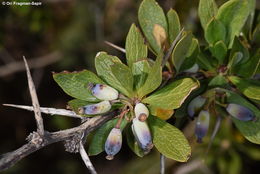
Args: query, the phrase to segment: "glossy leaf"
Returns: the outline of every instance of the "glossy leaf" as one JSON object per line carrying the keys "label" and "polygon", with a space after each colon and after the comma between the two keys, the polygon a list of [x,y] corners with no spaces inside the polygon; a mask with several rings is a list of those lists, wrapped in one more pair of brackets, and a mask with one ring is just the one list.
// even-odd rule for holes
{"label": "glossy leaf", "polygon": [[138,90],[138,94],[139,98],[141,98],[146,95],[150,93],[159,87],[162,81],[162,69],[161,65],[162,59],[162,54],[159,54],[154,64],[149,70],[148,75],[145,82],[143,86],[141,86]]}
{"label": "glossy leaf", "polygon": [[139,90],[139,89],[145,82],[148,76],[150,70],[150,66],[148,61],[147,59],[143,59],[143,60],[138,61],[134,63],[133,62],[132,68],[132,72],[134,80],[134,88],[135,90]]}
{"label": "glossy leaf", "polygon": [[100,101],[95,97],[94,97],[88,89],[87,87],[89,83],[94,83],[104,84],[104,82],[93,73],[87,70],[82,70],[84,71],[76,72],[64,72],[52,74],[54,79],[63,90],[65,92],[72,97],[87,101],[93,102]]}
{"label": "glossy leaf", "polygon": [[155,107],[158,107],[164,109],[174,109],[179,108],[184,101],[191,92],[199,86],[198,82],[190,78],[185,78],[183,79],[177,80],[159,90],[154,93],[150,96],[141,101],[144,103],[146,103],[151,105]]}
{"label": "glossy leaf", "polygon": [[227,53],[227,48],[225,44],[221,39],[220,41],[216,42],[213,47],[210,48],[210,50],[213,56],[218,59],[219,64],[223,64],[225,61],[225,60]]}
{"label": "glossy leaf", "polygon": [[172,9],[170,9],[167,14],[168,28],[169,42],[170,44],[173,43],[173,42],[179,33],[181,28],[181,26],[180,22],[179,17],[176,11]]}
{"label": "glossy leaf", "polygon": [[176,45],[173,51],[172,56],[172,60],[174,65],[177,72],[179,72],[180,68],[182,64],[185,60],[185,59],[188,55],[188,52],[192,42],[192,34],[190,33],[186,33],[183,37]]}
{"label": "glossy leaf", "polygon": [[[99,52],[96,56],[95,61],[95,65],[98,75],[111,86],[124,94],[128,96],[130,96],[132,91],[131,90],[130,83],[133,83],[133,80],[131,72],[126,65],[122,64],[120,60],[120,59],[115,56],[108,55],[107,53],[103,52]],[[119,71],[123,73],[124,75],[128,75],[123,77],[121,73],[119,75],[118,73]],[[115,71],[116,67],[120,67],[120,70],[116,70]],[[114,64],[114,72],[113,72],[111,67],[113,66]],[[122,82],[122,77],[125,80],[123,81]],[[126,87],[125,84],[125,83],[128,83]],[[125,82],[125,81],[129,81],[130,82]],[[130,75],[129,73],[130,71]]]}
{"label": "glossy leaf", "polygon": [[168,158],[181,162],[186,162],[189,158],[191,154],[191,148],[186,138],[182,132],[178,129],[170,124],[156,117],[152,116],[151,115],[148,119],[150,127],[152,132],[153,138],[153,142],[158,151]]}
{"label": "glossy leaf", "polygon": [[251,99],[258,100],[260,100],[260,82],[255,81],[251,80],[243,79],[235,76],[231,76],[227,78],[243,93],[246,96]]}
{"label": "glossy leaf", "polygon": [[222,23],[222,22],[214,18],[209,22],[209,23],[206,28],[205,34],[205,38],[208,43],[210,44],[214,44],[218,41],[224,41],[225,43],[226,35],[226,31],[225,27]]}
{"label": "glossy leaf", "polygon": [[250,57],[248,61],[244,63],[239,66],[236,67],[234,72],[239,75],[243,77],[249,78],[254,76],[257,72],[257,71],[260,67],[260,49],[258,49],[255,54],[254,56]]}
{"label": "glossy leaf", "polygon": [[126,41],[125,50],[126,48],[126,55],[127,63],[131,68],[133,63],[139,60],[147,57],[147,47],[144,42],[144,40],[142,36],[140,31],[139,30],[135,25],[136,24],[132,24],[132,25],[127,36]]}
{"label": "glossy leaf", "polygon": [[156,40],[156,36],[154,36],[154,31],[156,24],[158,27],[158,25],[166,32],[164,33],[168,33],[168,28],[167,21],[162,8],[161,8],[155,0],[144,0],[141,4],[139,8],[138,15],[138,19],[143,32],[150,45],[152,49],[155,53],[159,54],[161,47]]}
{"label": "glossy leaf", "polygon": [[182,64],[180,68],[180,72],[185,71],[186,73],[186,70],[191,69],[195,65],[195,70],[198,65],[196,65],[195,64],[199,53],[200,51],[199,44],[197,39],[193,38],[189,49],[187,53],[187,56]]}
{"label": "glossy leaf", "polygon": [[228,83],[228,82],[223,75],[218,75],[214,77],[210,80],[210,81],[208,85],[208,86],[213,87],[218,87],[222,86],[222,87],[227,85]]}
{"label": "glossy leaf", "polygon": [[233,103],[241,105],[250,109],[254,114],[257,118],[257,120],[255,121],[251,121],[247,122],[241,121],[235,118],[232,118],[232,119],[236,126],[245,137],[245,138],[251,142],[258,144],[260,144],[260,113],[259,109],[245,99],[239,95],[233,92],[226,90],[222,90],[225,91],[226,91],[227,97],[227,103]]}
{"label": "glossy leaf", "polygon": [[219,8],[218,13],[216,17],[219,20],[224,24],[227,30],[227,40],[229,44],[228,48],[231,48],[233,44],[234,37],[239,34],[239,33],[244,25],[249,14],[250,13],[249,4],[247,0],[230,0],[224,4]]}
{"label": "glossy leaf", "polygon": [[130,97],[133,93],[133,89],[134,81],[130,68],[124,64],[120,63],[116,63],[113,65],[111,65],[111,69],[113,74],[117,80],[119,83],[120,81],[121,86],[125,88],[127,92],[126,95]]}
{"label": "glossy leaf", "polygon": [[200,20],[201,24],[205,31],[207,25],[217,13],[218,9],[216,4],[215,1],[216,0],[200,0],[199,2],[199,6],[198,13]]}

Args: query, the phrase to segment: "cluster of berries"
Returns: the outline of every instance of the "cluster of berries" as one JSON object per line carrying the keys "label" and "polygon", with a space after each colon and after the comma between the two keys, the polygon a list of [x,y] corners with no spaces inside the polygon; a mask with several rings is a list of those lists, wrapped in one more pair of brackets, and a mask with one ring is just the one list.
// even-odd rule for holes
{"label": "cluster of berries", "polygon": [[[198,96],[195,98],[189,103],[188,108],[188,114],[193,120],[195,116],[198,116],[196,123],[195,134],[197,138],[197,142],[201,143],[202,142],[202,138],[206,135],[208,130],[210,118],[210,114],[209,111],[204,109],[204,106],[207,100],[206,98],[201,96]],[[244,106],[238,104],[232,103],[228,103],[230,104],[222,105],[224,106],[227,113],[237,119],[243,121],[254,121],[256,118],[254,114],[251,110]]]}
{"label": "cluster of berries", "polygon": [[[94,104],[87,105],[79,108],[79,114],[94,115],[102,114],[108,112],[111,108],[111,101],[118,99],[119,95],[118,91],[110,86],[102,84],[89,84],[89,88],[93,96],[102,101],[98,103]],[[132,131],[137,142],[140,148],[143,150],[145,154],[149,153],[153,146],[151,133],[147,124],[146,120],[149,115],[149,110],[144,104],[139,102],[140,103],[135,104],[134,109],[134,117],[132,120]],[[105,143],[105,150],[107,154],[107,159],[112,160],[114,156],[120,151],[122,144],[122,132],[118,123],[110,132]]]}

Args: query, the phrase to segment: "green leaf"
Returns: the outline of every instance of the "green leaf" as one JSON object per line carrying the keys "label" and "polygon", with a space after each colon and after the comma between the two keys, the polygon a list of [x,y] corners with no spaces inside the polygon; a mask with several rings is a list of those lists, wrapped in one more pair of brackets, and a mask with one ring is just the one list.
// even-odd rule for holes
{"label": "green leaf", "polygon": [[138,61],[134,63],[133,62],[132,68],[132,72],[134,80],[134,88],[135,90],[139,90],[139,89],[145,82],[148,76],[150,70],[150,66],[148,60],[146,59]]}
{"label": "green leaf", "polygon": [[93,83],[97,84],[97,83],[101,84],[105,84],[102,80],[98,78],[95,74],[87,70],[82,70],[84,71],[76,72],[64,72],[52,74],[54,79],[63,90],[64,92],[73,97],[76,98],[87,101],[93,102],[100,101],[96,98],[95,98],[87,88],[87,86],[89,83]]}
{"label": "green leaf", "polygon": [[127,90],[127,96],[132,96],[133,94],[133,88],[134,80],[132,74],[132,73],[129,67],[124,64],[120,63],[116,63],[113,65],[111,65],[111,69],[113,74],[117,80],[121,85],[123,87]]}
{"label": "green leaf", "polygon": [[135,25],[136,24],[132,24],[132,25],[127,36],[126,41],[126,46],[125,44],[126,52],[126,56],[128,65],[131,67],[133,63],[139,60],[147,57],[147,47],[144,43],[144,40],[139,30]]}
{"label": "green leaf", "polygon": [[253,111],[253,112],[257,118],[257,121],[241,121],[232,117],[232,119],[236,126],[245,137],[248,140],[253,143],[260,144],[260,110],[250,103],[245,99],[239,95],[233,92],[226,90],[225,89],[227,96],[227,102],[229,103],[233,103],[245,106],[246,107]]}
{"label": "green leaf", "polygon": [[202,69],[208,70],[212,70],[214,69],[209,61],[207,57],[203,52],[204,51],[203,49],[201,53],[200,51],[197,58],[197,62]]}
{"label": "green leaf", "polygon": [[186,33],[183,37],[176,45],[173,51],[172,56],[172,60],[174,65],[177,72],[179,72],[181,66],[185,59],[188,55],[188,52],[192,42],[192,34],[190,33]]}
{"label": "green leaf", "polygon": [[170,44],[173,43],[173,42],[179,33],[181,28],[181,26],[180,22],[179,17],[176,11],[172,9],[170,9],[167,14],[168,28],[169,42]]}
{"label": "green leaf", "polygon": [[149,124],[152,132],[153,138],[153,142],[158,151],[168,158],[181,162],[186,162],[189,158],[191,154],[191,148],[186,138],[182,132],[178,129],[170,124],[160,119],[153,116],[149,116],[148,119]]}
{"label": "green leaf", "polygon": [[[121,74],[115,74],[115,71],[113,74],[111,67],[113,66],[111,65],[120,66],[120,70],[122,70],[125,75],[129,73],[129,71],[126,65],[123,65],[119,58],[118,58],[115,56],[108,55],[107,53],[103,52],[99,52],[96,57],[95,60],[95,65],[97,72],[98,75],[105,81],[110,85],[122,93],[128,96],[131,96],[131,91],[129,86],[124,86],[125,82],[124,81],[120,81],[122,78]],[[127,76],[125,76],[125,80],[129,78],[129,80],[131,80],[132,76],[131,71],[130,73],[131,75]],[[117,65],[120,64],[122,65]]]}
{"label": "green leaf", "polygon": [[230,55],[231,58],[236,52],[241,52],[242,54],[242,58],[241,63],[242,63],[246,62],[249,58],[250,57],[248,49],[246,45],[241,41],[240,41],[238,37],[236,37],[235,36],[234,41]]}
{"label": "green leaf", "polygon": [[227,48],[225,44],[221,39],[220,41],[216,42],[213,47],[210,47],[210,50],[213,56],[218,59],[219,64],[223,64],[225,60],[227,53]]}
{"label": "green leaf", "polygon": [[233,44],[234,37],[237,35],[238,35],[245,23],[250,11],[250,6],[247,0],[230,0],[224,4],[219,8],[218,13],[216,17],[219,20],[224,24],[227,30],[227,40],[229,44],[228,48],[231,48]]}
{"label": "green leaf", "polygon": [[209,22],[209,23],[206,28],[205,34],[205,38],[208,43],[212,45],[213,45],[218,41],[224,41],[225,43],[226,35],[226,30],[224,25],[218,20],[214,18]]}
{"label": "green leaf", "polygon": [[182,78],[184,79],[177,80],[159,90],[154,93],[150,96],[141,101],[143,102],[152,105],[152,106],[164,109],[174,109],[179,108],[184,101],[192,91],[198,87],[199,87],[199,83],[196,81],[190,78]]}
{"label": "green leaf", "polygon": [[228,82],[223,75],[218,75],[216,76],[212,79],[211,80],[208,85],[208,86],[213,87],[222,87],[220,86],[224,87],[227,86]]}
{"label": "green leaf", "polygon": [[[162,8],[161,8],[155,0],[144,0],[141,4],[138,13],[138,19],[143,32],[150,45],[152,49],[155,53],[159,54],[161,49],[161,45],[158,41],[159,35],[163,35],[168,33],[168,30],[167,21]],[[160,31],[155,31],[156,26],[161,26]],[[168,37],[166,36],[164,37],[166,38]],[[164,34],[163,32],[164,29]]]}
{"label": "green leaf", "polygon": [[[104,146],[107,138],[110,132],[115,126],[118,120],[118,118],[111,120],[107,122],[95,131],[90,143],[88,151],[88,155],[92,156],[93,155],[97,155],[102,152],[104,151]],[[128,122],[124,119],[123,119],[120,126],[121,132],[124,129]]]}
{"label": "green leaf", "polygon": [[205,30],[207,25],[212,18],[217,14],[218,9],[216,4],[214,0],[200,0],[199,3],[199,7],[198,12],[201,24],[204,30]]}
{"label": "green leaf", "polygon": [[159,87],[162,81],[162,69],[161,65],[162,61],[162,53],[160,53],[156,59],[156,60],[154,64],[149,70],[147,78],[143,86],[138,89],[138,94],[139,98],[141,98],[146,95],[152,92]]}
{"label": "green leaf", "polygon": [[240,63],[243,57],[243,53],[241,52],[235,52],[232,56],[229,62],[228,63],[227,67],[229,70],[229,72],[233,73],[235,72],[234,69],[236,66],[236,65]]}
{"label": "green leaf", "polygon": [[227,78],[247,97],[251,99],[258,100],[260,101],[260,82],[259,82],[252,80],[243,79],[235,76],[231,76]]}
{"label": "green leaf", "polygon": [[130,124],[128,127],[127,125],[126,131],[126,135],[127,143],[130,148],[137,156],[142,157],[145,155],[143,151],[139,146],[133,134],[132,129]]}
{"label": "green leaf", "polygon": [[235,73],[241,76],[246,78],[250,78],[254,76],[257,72],[258,68],[259,70],[260,64],[260,49],[258,49],[255,54],[254,56],[250,57],[248,61],[243,64],[240,65],[235,67],[234,73]]}
{"label": "green leaf", "polygon": [[189,49],[187,53],[187,56],[182,64],[180,68],[180,72],[184,70],[186,70],[192,67],[196,62],[198,55],[200,51],[199,44],[197,39],[193,38],[192,41],[192,42]]}

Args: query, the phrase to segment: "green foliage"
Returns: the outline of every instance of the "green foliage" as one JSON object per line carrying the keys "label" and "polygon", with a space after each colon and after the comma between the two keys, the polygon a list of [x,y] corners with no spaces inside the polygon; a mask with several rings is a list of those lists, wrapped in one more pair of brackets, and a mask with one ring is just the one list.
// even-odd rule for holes
{"label": "green foliage", "polygon": [[199,5],[198,12],[200,19],[201,24],[205,31],[207,25],[212,19],[212,18],[216,16],[217,12],[218,9],[216,4],[214,0],[200,0]]}
{"label": "green foliage", "polygon": [[181,25],[180,22],[179,17],[176,11],[172,9],[170,9],[167,14],[168,28],[169,43],[173,43],[173,42],[179,33],[181,29]]}
{"label": "green foliage", "polygon": [[146,95],[152,92],[157,88],[159,87],[162,81],[162,69],[161,65],[162,59],[162,54],[159,54],[153,66],[150,68],[149,69],[147,78],[143,86],[141,86],[138,90],[138,94],[139,98],[141,98]]}
{"label": "green foliage", "polygon": [[153,136],[153,141],[155,146],[158,150],[158,151],[164,155],[168,158],[173,159],[177,161],[184,162],[188,160],[191,154],[191,148],[187,140],[181,131],[175,127],[164,121],[163,121],[156,117],[150,115],[149,120]]}
{"label": "green foliage", "polygon": [[135,25],[136,24],[132,24],[132,25],[127,36],[126,41],[126,46],[125,44],[126,52],[126,56],[127,62],[130,67],[132,67],[132,64],[136,62],[141,59],[146,58],[147,58],[147,47],[144,43],[144,40],[139,30]]}
{"label": "green foliage", "polygon": [[[168,32],[168,26],[166,18],[164,13],[162,9],[155,0],[144,0],[141,4],[139,8],[138,15],[138,19],[143,32],[145,36],[148,41],[150,46],[155,53],[159,54],[162,47],[163,42],[165,42],[165,39]],[[159,28],[155,27],[158,25]]]}
{"label": "green foliage", "polygon": [[172,56],[172,60],[174,65],[177,72],[179,72],[180,68],[182,64],[185,60],[185,59],[188,55],[190,46],[191,46],[192,40],[192,34],[190,33],[186,33],[183,37],[177,44],[173,51]]}
{"label": "green foliage", "polygon": [[[124,94],[128,96],[131,96],[133,91],[132,90],[132,86],[128,86],[132,83],[133,83],[133,78],[131,74],[129,73],[131,72],[129,68],[120,61],[120,59],[115,56],[108,55],[108,54],[104,52],[99,52],[101,53],[98,53],[95,59],[95,65],[97,72],[98,75],[105,81],[110,85]],[[128,76],[124,76],[120,73],[122,73]],[[125,87],[125,83],[129,83],[126,85]],[[115,69],[120,68],[117,70]]]}
{"label": "green foliage", "polygon": [[71,72],[73,73],[65,72],[57,73],[53,74],[53,78],[64,91],[65,92],[69,95],[76,98],[87,101],[94,102],[99,100],[95,98],[88,89],[87,87],[89,83],[97,83],[104,84],[104,82],[98,77],[93,73],[89,71],[85,70],[84,70],[80,72]]}
{"label": "green foliage", "polygon": [[216,18],[224,24],[227,30],[227,39],[228,47],[231,48],[233,43],[234,38],[237,34],[238,35],[246,21],[246,20],[250,13],[250,6],[249,1],[245,0],[230,0],[221,6],[218,11]]}
{"label": "green foliage", "polygon": [[[215,122],[214,115],[223,118],[230,113],[226,108],[230,103],[238,104],[252,111],[256,117],[257,121],[241,121],[233,116],[232,120],[245,138],[254,143],[260,144],[260,112],[257,105],[260,101],[260,85],[255,76],[260,73],[260,50],[257,46],[260,22],[255,19],[253,12],[255,5],[255,0],[230,0],[218,8],[214,0],[200,0],[198,14],[204,31],[203,35],[206,41],[204,45],[200,45],[200,40],[195,38],[191,31],[183,31],[180,38],[176,38],[181,31],[181,24],[176,10],[170,9],[166,16],[155,0],[143,0],[138,11],[138,18],[144,37],[136,25],[132,24],[127,36],[125,45],[127,66],[118,57],[109,55],[104,52],[99,52],[95,58],[95,64],[97,75],[86,70],[79,72],[54,74],[54,79],[65,92],[76,99],[69,102],[69,106],[77,113],[79,107],[98,102],[86,86],[90,83],[97,83],[106,84],[116,89],[119,93],[119,97],[115,100],[111,101],[112,105],[111,111],[121,112],[123,121],[120,126],[122,130],[126,127],[124,132],[129,147],[138,157],[143,157],[147,152],[140,144],[141,139],[136,138],[136,133],[133,134],[131,127],[132,121],[135,117],[135,105],[139,102],[146,104],[149,109],[150,115],[147,120],[150,130],[140,128],[138,135],[148,135],[151,130],[152,134],[152,141],[157,150],[168,158],[183,162],[187,161],[191,153],[191,148],[182,132],[174,126],[182,127],[187,121],[186,114],[190,113],[187,109],[191,101],[199,95],[206,99],[203,106],[195,109],[199,111],[203,109],[211,114],[210,119]],[[96,130],[90,142],[89,155],[96,155],[104,151],[104,144],[111,129],[120,123],[117,118],[109,121]],[[235,153],[231,152],[232,164],[236,168],[240,163]],[[176,120],[173,126],[160,118],[166,120],[170,118],[175,111]],[[219,167],[225,169],[224,160],[220,158]],[[186,70],[197,65],[198,69],[191,72]],[[251,26],[244,26],[249,22]],[[161,66],[166,62],[165,68]],[[151,52],[148,55],[148,47]]]}
{"label": "green foliage", "polygon": [[232,119],[236,126],[244,136],[247,139],[251,142],[253,143],[260,144],[260,112],[258,108],[257,108],[242,97],[235,93],[230,91],[226,91],[227,95],[227,102],[239,104],[244,106],[252,110],[256,117],[256,121],[250,121],[246,122],[238,120],[234,118],[232,118]]}
{"label": "green foliage", "polygon": [[189,94],[195,89],[200,86],[199,85],[198,82],[190,78],[185,78],[173,82],[161,89],[157,91],[150,96],[141,101],[143,102],[160,108],[169,109],[175,109],[181,106],[181,105]]}

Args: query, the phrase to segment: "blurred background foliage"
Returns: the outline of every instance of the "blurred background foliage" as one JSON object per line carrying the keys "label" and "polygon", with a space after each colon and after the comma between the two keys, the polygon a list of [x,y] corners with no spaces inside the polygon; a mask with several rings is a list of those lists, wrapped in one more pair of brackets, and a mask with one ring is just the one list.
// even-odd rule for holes
{"label": "blurred background foliage", "polygon": [[[42,2],[42,6],[8,6],[0,5],[0,104],[7,103],[30,105],[31,103],[27,87],[26,75],[24,71],[22,60],[23,54],[29,60],[37,90],[41,106],[65,108],[67,102],[70,98],[53,82],[51,71],[58,72],[64,70],[72,71],[86,69],[94,71],[93,61],[96,53],[102,50],[119,57],[124,61],[124,55],[118,51],[106,45],[103,41],[109,41],[124,48],[125,39],[131,23],[137,23],[137,11],[141,0],[97,0],[93,1],[75,0],[47,0]],[[167,173],[175,173],[179,174],[190,173],[199,173],[243,174],[256,173],[260,163],[260,153],[259,146],[253,144],[244,139],[234,127],[229,119],[225,119],[208,153],[206,152],[210,137],[206,138],[204,144],[196,144],[194,137],[194,122],[189,122],[184,131],[192,146],[193,151],[192,156],[188,163],[177,163],[171,160],[166,161]],[[52,145],[37,152],[24,159],[12,168],[2,173],[10,174],[51,173],[73,174],[88,172],[78,154],[72,154],[65,152],[62,143]],[[136,157],[124,143],[122,150],[113,161],[107,161],[104,154],[90,158],[99,173],[137,174],[159,174],[159,154],[154,151],[143,158]],[[1,124],[0,129],[0,154],[16,149],[25,143],[25,137],[37,127],[32,113],[26,111],[4,107],[0,105]],[[191,29],[197,38],[202,38],[202,29],[197,14],[198,0],[159,0],[159,4],[167,11],[172,7],[178,12],[183,26],[187,29]],[[52,131],[73,127],[80,123],[76,120],[55,116],[44,116],[45,125],[47,130]],[[260,1],[257,0],[257,9],[260,10]],[[225,0],[217,0],[217,4],[222,4]]]}

